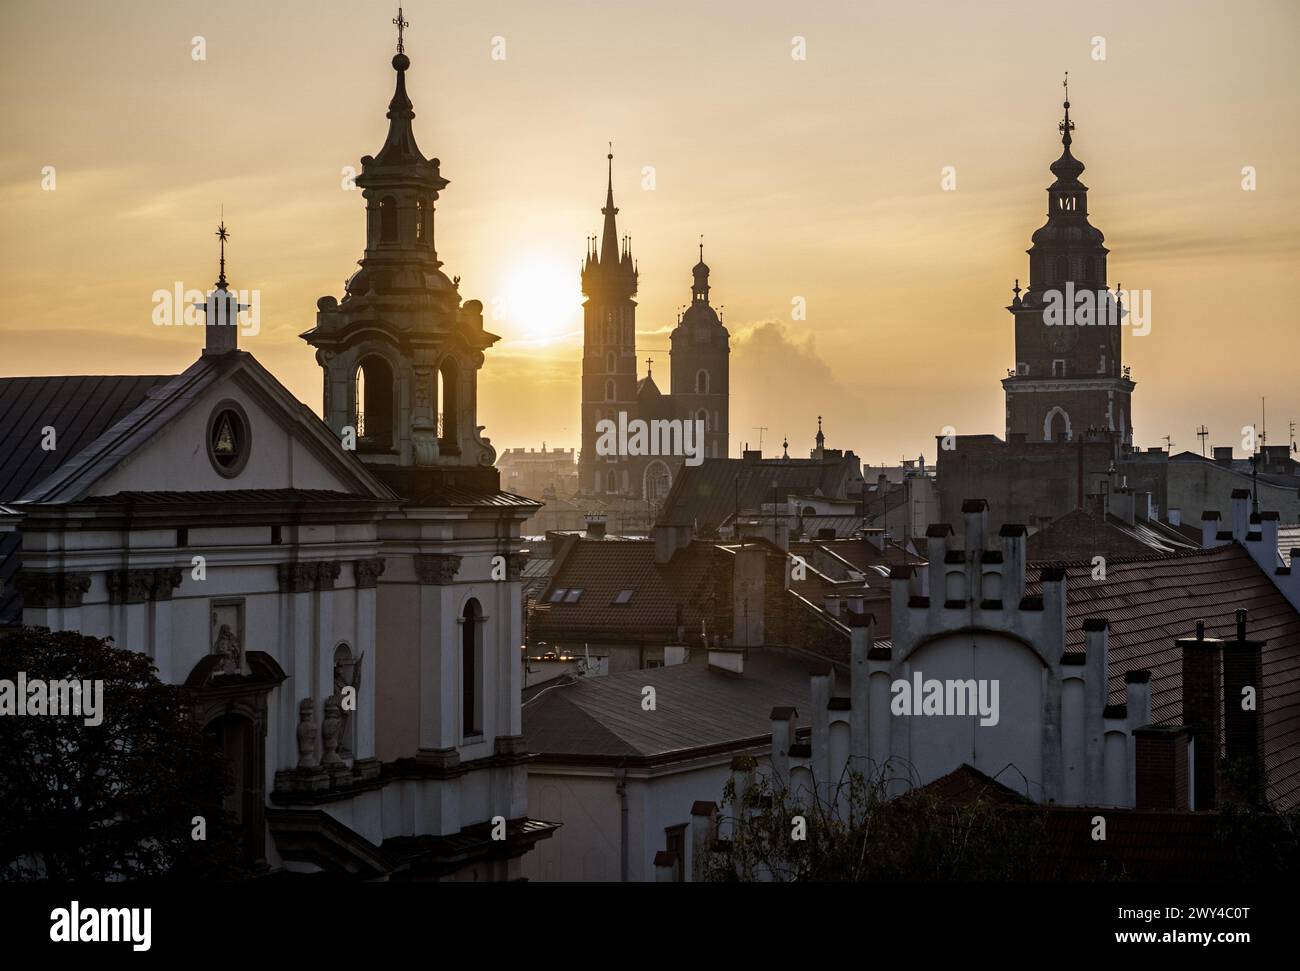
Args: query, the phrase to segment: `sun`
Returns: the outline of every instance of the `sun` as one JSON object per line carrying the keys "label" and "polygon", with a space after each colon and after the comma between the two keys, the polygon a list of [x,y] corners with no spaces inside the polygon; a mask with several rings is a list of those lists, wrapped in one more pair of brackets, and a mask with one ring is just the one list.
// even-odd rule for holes
{"label": "sun", "polygon": [[578,328],[581,320],[582,293],[576,268],[555,258],[543,257],[530,257],[519,262],[506,276],[500,307],[501,318],[510,324],[513,338],[529,340],[552,340]]}

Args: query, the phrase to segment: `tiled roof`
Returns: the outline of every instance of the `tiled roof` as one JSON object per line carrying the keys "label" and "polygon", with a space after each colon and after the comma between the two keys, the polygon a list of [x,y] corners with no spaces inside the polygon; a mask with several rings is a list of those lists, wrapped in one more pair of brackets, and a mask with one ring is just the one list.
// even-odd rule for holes
{"label": "tiled roof", "polygon": [[1166,553],[1195,548],[1200,544],[1180,534],[1171,527],[1141,523],[1130,525],[1112,516],[1102,517],[1085,509],[1075,509],[1057,519],[1031,536],[1028,542],[1028,556],[1031,561],[1050,561],[1088,559],[1098,555],[1108,557]]}
{"label": "tiled roof", "polygon": [[[793,706],[801,712],[809,708],[810,675],[824,665],[781,651],[757,649],[745,652],[743,677],[735,677],[710,670],[702,651],[693,650],[691,660],[680,665],[612,674],[539,689],[523,706],[523,730],[530,751],[541,753],[542,760],[558,757],[566,761],[667,760],[685,756],[690,750],[767,743],[771,730],[769,714],[775,706]],[[642,708],[643,687],[655,688],[655,711]]]}
{"label": "tiled roof", "polygon": [[[556,563],[549,588],[540,599],[549,609],[537,617],[533,632],[550,637],[615,639],[621,635],[636,639],[652,638],[665,642],[675,634],[678,604],[683,607],[683,623],[692,637],[701,631],[701,622],[713,614],[708,598],[713,591],[715,546],[698,541],[679,551],[667,565],[655,562],[655,542],[648,540],[603,541],[575,539]],[[551,602],[557,590],[581,590],[576,601]],[[633,591],[623,604],[614,602],[626,590]]]}
{"label": "tiled roof", "polygon": [[[145,399],[151,389],[171,381],[173,376],[61,376],[0,378],[0,501],[17,499],[133,410]],[[42,429],[48,425],[56,430],[56,449],[44,451]]]}
{"label": "tiled roof", "polygon": [[773,482],[777,483],[775,494],[779,500],[792,495],[820,495],[830,498],[852,498],[845,493],[855,466],[854,461],[846,458],[819,461],[810,459],[767,459],[756,462],[742,459],[705,459],[699,466],[683,466],[677,475],[659,516],[659,521],[681,525],[696,524],[700,531],[715,529],[736,512],[737,503],[737,486],[739,482],[739,506],[742,511],[760,509],[764,503],[772,503],[774,495]]}
{"label": "tiled roof", "polygon": [[[1283,809],[1300,803],[1300,616],[1243,547],[1231,545],[1188,553],[1107,562],[1105,581],[1093,581],[1090,561],[1067,563],[1067,652],[1084,650],[1083,620],[1094,616],[1109,619],[1109,699],[1112,704],[1126,703],[1124,674],[1134,669],[1151,671],[1153,722],[1178,725],[1182,717],[1181,656],[1174,639],[1194,635],[1197,620],[1205,620],[1207,637],[1235,638],[1235,610],[1248,609],[1248,637],[1268,641],[1263,650],[1264,684],[1260,699],[1270,800]],[[1041,580],[1032,574],[1026,593],[1041,594]]]}

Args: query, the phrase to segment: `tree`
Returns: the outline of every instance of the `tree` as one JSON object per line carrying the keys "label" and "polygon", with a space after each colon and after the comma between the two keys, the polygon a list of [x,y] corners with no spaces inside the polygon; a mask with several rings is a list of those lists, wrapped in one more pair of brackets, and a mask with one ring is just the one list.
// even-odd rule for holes
{"label": "tree", "polygon": [[892,764],[871,774],[848,769],[839,782],[830,786],[794,787],[785,780],[763,775],[738,794],[733,779],[726,783],[723,798],[734,814],[719,819],[729,829],[730,837],[704,859],[704,879],[716,881],[838,882],[907,880],[912,881],[978,881],[1036,879],[1051,876],[1052,864],[1046,844],[1044,813],[1031,805],[1016,806],[1014,812],[985,794],[960,804],[947,803],[908,784],[909,791],[898,797],[898,765]]}
{"label": "tree", "polygon": [[[239,876],[237,833],[222,810],[222,799],[231,788],[227,766],[217,744],[194,723],[185,689],[161,682],[149,657],[79,633],[24,627],[0,641],[0,691],[9,688],[13,700],[21,671],[27,685],[69,680],[102,684],[98,724],[87,724],[87,708],[95,694],[89,694],[80,714],[25,714],[0,716],[0,878],[11,880],[113,880],[168,876]],[[203,817],[206,839],[194,839],[195,817]]]}

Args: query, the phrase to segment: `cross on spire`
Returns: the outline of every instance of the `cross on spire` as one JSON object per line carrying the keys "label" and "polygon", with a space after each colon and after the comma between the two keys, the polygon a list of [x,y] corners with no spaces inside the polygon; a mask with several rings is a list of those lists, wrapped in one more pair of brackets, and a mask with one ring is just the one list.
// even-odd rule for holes
{"label": "cross on spire", "polygon": [[647,366],[647,377],[652,377],[652,370],[653,358],[648,356],[646,360]]}
{"label": "cross on spire", "polygon": [[1068,71],[1066,71],[1063,86],[1065,90],[1065,97],[1063,105],[1064,111],[1064,117],[1062,122],[1058,126],[1063,138],[1063,143],[1068,146],[1071,140],[1070,132],[1075,128],[1074,124],[1069,117],[1069,112],[1070,104],[1068,90]]}
{"label": "cross on spire", "polygon": [[398,28],[398,34],[397,53],[404,53],[404,44],[403,35],[404,29],[411,24],[403,18],[402,6],[399,6],[398,17],[390,22]]}
{"label": "cross on spire", "polygon": [[227,282],[225,276],[225,266],[224,247],[225,243],[229,237],[229,233],[224,225],[224,219],[223,217],[215,234],[219,239],[220,243],[219,278],[217,282],[217,287],[223,289],[227,288]]}

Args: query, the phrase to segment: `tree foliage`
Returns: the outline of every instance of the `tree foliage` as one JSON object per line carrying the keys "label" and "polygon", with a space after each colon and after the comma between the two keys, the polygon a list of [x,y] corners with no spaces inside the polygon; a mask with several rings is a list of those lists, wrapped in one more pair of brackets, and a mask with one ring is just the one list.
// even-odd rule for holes
{"label": "tree foliage", "polygon": [[[229,769],[215,741],[194,724],[185,689],[160,682],[149,657],[113,646],[111,640],[26,626],[0,641],[0,678],[16,683],[22,671],[27,679],[103,681],[102,723],[88,726],[80,715],[0,716],[0,878],[11,880],[113,880],[166,876],[237,876],[238,839],[221,808],[224,795],[230,791]],[[206,820],[206,840],[191,838],[196,815]]]}

